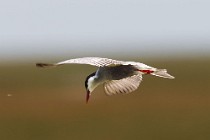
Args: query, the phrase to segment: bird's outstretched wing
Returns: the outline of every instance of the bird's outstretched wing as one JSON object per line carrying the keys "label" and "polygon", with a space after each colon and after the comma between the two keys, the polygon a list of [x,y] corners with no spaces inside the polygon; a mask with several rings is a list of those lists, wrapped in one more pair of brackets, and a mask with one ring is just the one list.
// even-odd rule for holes
{"label": "bird's outstretched wing", "polygon": [[82,57],[84,58],[80,58],[72,59],[60,62],[54,64],[38,63],[37,62],[36,66],[41,67],[56,66],[67,64],[87,64],[99,67],[113,65],[117,65],[125,63],[122,61],[115,60],[106,58],[94,57]]}
{"label": "bird's outstretched wing", "polygon": [[105,93],[108,95],[121,94],[125,94],[130,93],[136,90],[139,86],[142,80],[142,75],[138,74],[140,75],[135,75],[130,77],[119,80],[112,80],[107,82],[106,81],[104,85]]}

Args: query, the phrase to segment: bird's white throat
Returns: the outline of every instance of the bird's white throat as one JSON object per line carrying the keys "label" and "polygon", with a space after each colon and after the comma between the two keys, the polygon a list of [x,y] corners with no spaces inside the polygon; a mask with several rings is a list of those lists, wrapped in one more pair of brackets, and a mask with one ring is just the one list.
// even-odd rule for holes
{"label": "bird's white throat", "polygon": [[98,82],[98,77],[95,75],[91,77],[88,79],[88,89],[90,92],[91,93],[97,86],[101,84],[101,82]]}

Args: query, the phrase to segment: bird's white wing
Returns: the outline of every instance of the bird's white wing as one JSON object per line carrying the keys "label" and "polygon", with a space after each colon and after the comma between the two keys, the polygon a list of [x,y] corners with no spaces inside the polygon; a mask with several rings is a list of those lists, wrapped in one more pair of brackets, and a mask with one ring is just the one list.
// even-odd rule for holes
{"label": "bird's white wing", "polygon": [[106,58],[94,57],[84,57],[82,58],[70,59],[65,61],[59,62],[55,64],[51,64],[37,63],[36,65],[39,67],[55,66],[66,64],[87,64],[99,67],[113,65],[117,65],[125,63],[122,61],[115,60]]}
{"label": "bird's white wing", "polygon": [[139,86],[142,80],[142,75],[138,74],[140,75],[135,75],[130,77],[119,80],[112,80],[107,82],[106,81],[104,85],[105,93],[108,95],[121,94],[125,94],[130,93],[136,90]]}
{"label": "bird's white wing", "polygon": [[126,61],[122,64],[125,65],[131,65],[135,66],[140,69],[154,70],[155,68],[147,65],[143,63],[131,61]]}

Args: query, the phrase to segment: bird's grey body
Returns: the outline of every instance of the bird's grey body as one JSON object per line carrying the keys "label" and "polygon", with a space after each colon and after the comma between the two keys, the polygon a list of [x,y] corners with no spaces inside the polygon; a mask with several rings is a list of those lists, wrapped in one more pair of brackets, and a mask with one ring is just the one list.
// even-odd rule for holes
{"label": "bird's grey body", "polygon": [[108,67],[110,66],[101,67],[97,70],[96,75],[98,75],[98,78],[99,76],[101,80],[106,80],[104,81],[111,80],[118,80],[128,77],[132,76],[137,74],[136,68],[134,66],[130,65],[118,65],[116,66],[112,66]]}
{"label": "bird's grey body", "polygon": [[108,95],[119,94],[124,93],[128,93],[132,92],[137,89],[140,84],[142,80],[142,75],[145,74],[149,74],[161,77],[170,79],[174,79],[174,77],[169,74],[168,74],[166,69],[159,69],[146,65],[142,63],[129,61],[120,61],[106,58],[94,57],[83,57],[85,58],[80,58],[72,59],[56,63],[57,64],[51,64],[39,63],[35,64],[39,67],[43,67],[56,66],[67,64],[87,64],[99,67],[96,72],[93,73],[88,76],[85,81],[85,86],[87,90],[87,94],[86,101],[87,101],[87,103],[91,93],[98,85],[103,84],[104,84],[105,93]]}

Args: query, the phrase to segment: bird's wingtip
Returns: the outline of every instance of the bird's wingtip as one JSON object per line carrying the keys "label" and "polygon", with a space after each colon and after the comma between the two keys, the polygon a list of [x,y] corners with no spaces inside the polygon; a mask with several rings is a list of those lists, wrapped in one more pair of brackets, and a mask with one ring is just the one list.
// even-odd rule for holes
{"label": "bird's wingtip", "polygon": [[49,67],[56,66],[54,64],[50,64],[42,63],[36,63],[36,67],[42,67],[40,68]]}

